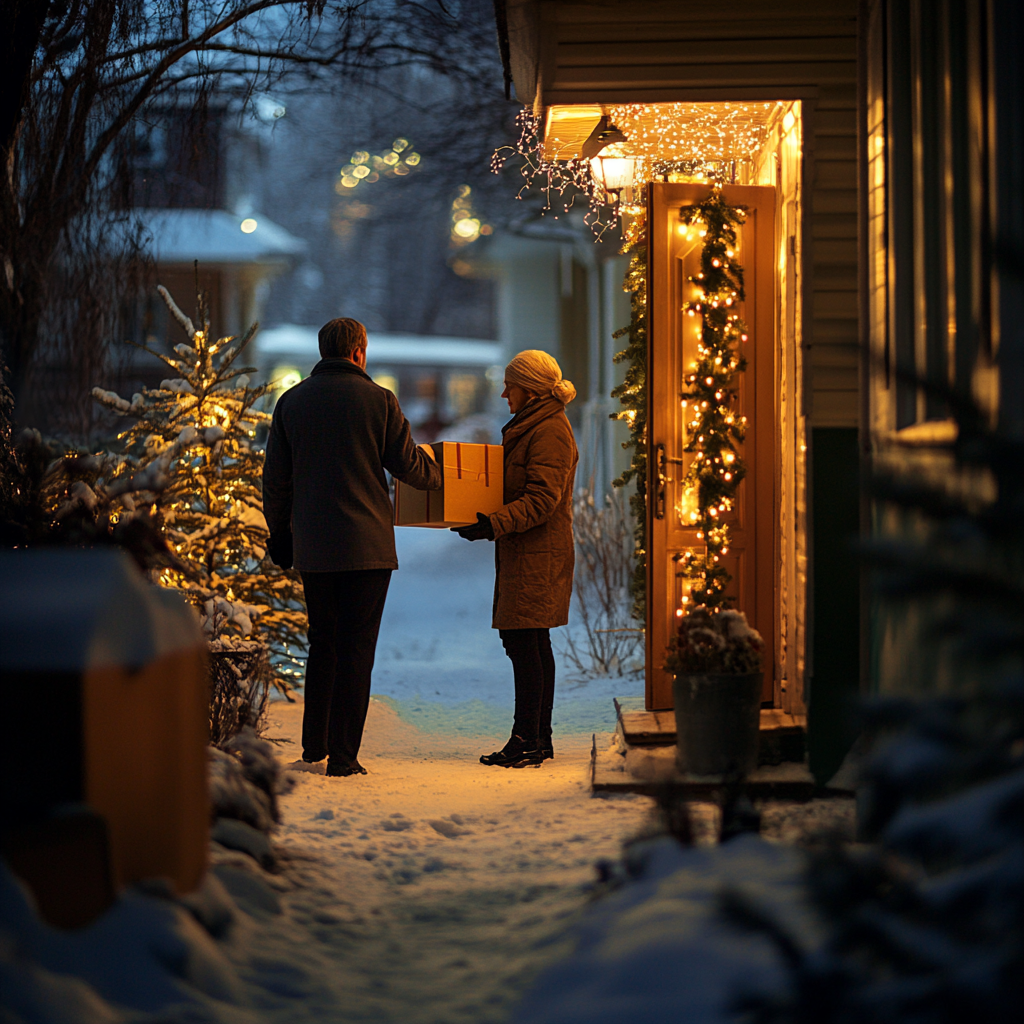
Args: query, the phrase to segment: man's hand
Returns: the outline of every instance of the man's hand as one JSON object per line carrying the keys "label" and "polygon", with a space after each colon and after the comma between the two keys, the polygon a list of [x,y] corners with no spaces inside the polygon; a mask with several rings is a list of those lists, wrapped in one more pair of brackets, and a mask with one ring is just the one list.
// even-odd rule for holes
{"label": "man's hand", "polygon": [[489,516],[482,513],[477,513],[477,523],[461,527],[454,527],[450,529],[462,538],[471,541],[481,539],[494,540],[494,531]]}
{"label": "man's hand", "polygon": [[267,550],[273,562],[282,569],[290,569],[293,565],[293,538],[291,530],[287,530],[277,533],[272,533],[268,541]]}

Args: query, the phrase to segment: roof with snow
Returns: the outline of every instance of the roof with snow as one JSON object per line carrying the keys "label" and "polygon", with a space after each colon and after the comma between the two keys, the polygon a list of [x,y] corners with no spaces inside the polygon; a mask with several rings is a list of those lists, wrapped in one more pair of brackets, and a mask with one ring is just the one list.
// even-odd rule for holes
{"label": "roof with snow", "polygon": [[[440,366],[444,365],[485,367],[505,362],[499,342],[453,337],[368,332],[367,360],[371,365],[402,364]],[[259,331],[256,341],[259,353],[264,357],[309,362],[319,360],[318,327],[285,324]]]}
{"label": "roof with snow", "polygon": [[137,210],[138,218],[153,238],[152,253],[159,263],[191,263],[197,259],[204,264],[282,264],[306,252],[307,243],[259,213],[240,216],[223,210],[179,209]]}

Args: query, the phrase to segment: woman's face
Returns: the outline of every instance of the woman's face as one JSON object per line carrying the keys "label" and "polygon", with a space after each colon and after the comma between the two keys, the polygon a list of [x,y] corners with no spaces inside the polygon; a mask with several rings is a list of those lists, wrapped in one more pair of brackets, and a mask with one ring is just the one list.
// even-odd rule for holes
{"label": "woman's face", "polygon": [[532,396],[526,389],[514,384],[509,384],[506,380],[501,397],[506,398],[509,407],[510,413],[514,415],[525,406]]}

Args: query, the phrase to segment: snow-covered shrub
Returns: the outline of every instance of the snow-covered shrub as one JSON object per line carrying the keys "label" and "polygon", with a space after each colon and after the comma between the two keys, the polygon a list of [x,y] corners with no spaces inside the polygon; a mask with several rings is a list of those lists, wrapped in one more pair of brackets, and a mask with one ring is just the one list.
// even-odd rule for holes
{"label": "snow-covered shrub", "polygon": [[643,631],[631,622],[632,599],[629,588],[634,566],[632,527],[628,522],[621,493],[617,491],[606,496],[602,506],[590,492],[583,490],[576,495],[573,508],[574,518],[573,527],[576,550],[576,564],[573,585],[575,623],[562,634],[563,653],[581,675],[619,675],[642,668]]}
{"label": "snow-covered shrub", "polygon": [[226,818],[241,821],[264,833],[268,832],[280,821],[279,796],[289,791],[294,779],[282,772],[272,746],[268,741],[260,739],[252,728],[246,727],[219,746],[208,747],[211,807],[213,818]]}
{"label": "snow-covered shrub", "polygon": [[761,671],[764,647],[763,639],[757,631],[750,627],[743,613],[735,610],[712,612],[701,606],[696,608],[681,618],[677,634],[672,639],[665,665],[665,670],[677,674],[749,674]]}
{"label": "snow-covered shrub", "polygon": [[210,681],[210,742],[215,745],[231,739],[245,727],[251,727],[259,736],[265,727],[269,704],[270,674],[267,647],[261,642],[226,636],[208,643],[208,657]]}
{"label": "snow-covered shrub", "polygon": [[[864,710],[866,729],[874,743],[860,770],[859,810],[861,835],[875,845],[827,848],[811,859],[806,883],[823,931],[798,935],[741,892],[727,896],[726,907],[735,921],[772,937],[791,970],[786,992],[747,994],[741,1001],[746,1020],[770,1024],[873,1022],[887,1024],[977,1021],[996,1024],[1018,1020],[1024,1000],[1024,455],[1022,441],[987,429],[985,416],[953,395],[943,395],[957,415],[959,433],[946,474],[927,480],[896,470],[875,478],[875,498],[899,513],[888,520],[906,526],[867,547],[884,595],[916,614],[919,647],[942,647],[942,659],[932,659],[931,697],[879,699]],[[960,486],[972,478],[988,481],[984,488]],[[920,692],[920,678],[907,691]]]}
{"label": "snow-covered shrub", "polygon": [[167,365],[170,375],[156,389],[144,389],[129,400],[97,387],[93,397],[110,411],[130,422],[119,435],[119,450],[81,457],[79,475],[57,515],[70,515],[77,510],[102,511],[116,521],[143,518],[157,526],[177,561],[158,574],[161,585],[179,589],[196,609],[211,640],[231,635],[259,639],[271,648],[274,684],[285,693],[297,674],[298,656],[305,650],[305,614],[300,580],[296,572],[281,570],[265,557],[268,532],[262,509],[261,482],[264,453],[253,446],[257,426],[271,417],[257,408],[270,385],[249,386],[249,368],[236,368],[235,361],[256,332],[255,323],[242,338],[211,339],[208,311],[200,303],[201,327],[197,329],[162,286],[158,291],[187,338],[168,355],[148,346],[140,346]]}
{"label": "snow-covered shrub", "polygon": [[769,935],[790,965],[790,986],[783,995],[746,994],[738,1001],[746,1019],[759,1024],[794,1024],[801,1021],[840,1024],[859,1022],[942,1024],[974,1020],[1000,1024],[1018,1020],[1024,994],[1024,764],[1018,735],[1015,755],[1010,745],[1004,746],[1005,762],[1013,770],[937,798],[934,790],[951,785],[959,767],[964,768],[963,721],[958,713],[947,720],[951,732],[942,740],[934,733],[935,719],[925,712],[902,737],[892,739],[869,763],[868,773],[888,777],[887,791],[898,776],[908,784],[874,846],[833,846],[812,856],[806,876],[807,891],[825,929],[825,938],[792,932],[738,889],[725,896],[727,915],[744,927]]}

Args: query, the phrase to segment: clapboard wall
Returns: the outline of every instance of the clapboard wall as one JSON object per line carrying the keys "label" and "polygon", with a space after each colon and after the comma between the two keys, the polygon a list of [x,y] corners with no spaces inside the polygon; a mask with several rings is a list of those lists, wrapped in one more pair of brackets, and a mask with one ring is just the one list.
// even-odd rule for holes
{"label": "clapboard wall", "polygon": [[561,0],[505,0],[510,60],[517,98],[539,110],[551,104],[794,99],[803,100],[805,209],[803,213],[804,281],[805,409],[812,427],[857,427],[858,419],[857,66],[857,0],[780,0],[771,3],[736,0],[724,6],[702,2],[612,2],[568,3]]}

